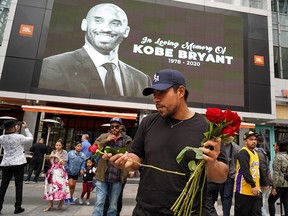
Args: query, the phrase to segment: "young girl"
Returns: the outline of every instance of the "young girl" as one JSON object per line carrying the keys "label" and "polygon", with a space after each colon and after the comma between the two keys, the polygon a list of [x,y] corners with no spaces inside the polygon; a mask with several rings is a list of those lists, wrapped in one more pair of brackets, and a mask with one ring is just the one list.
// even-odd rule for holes
{"label": "young girl", "polygon": [[83,177],[82,190],[81,196],[79,199],[79,204],[83,205],[83,198],[86,193],[87,193],[86,200],[86,205],[90,205],[89,199],[90,197],[90,193],[92,188],[93,182],[93,178],[95,174],[96,170],[96,169],[94,166],[94,160],[90,158],[89,157],[86,161],[86,165]]}
{"label": "young girl", "polygon": [[68,177],[63,165],[64,165],[67,160],[67,151],[63,149],[64,144],[62,140],[59,139],[56,143],[55,146],[55,150],[52,151],[49,157],[50,157],[51,166],[47,172],[45,180],[45,184],[44,199],[48,201],[49,202],[48,207],[43,211],[49,211],[52,209],[53,205],[53,201],[60,201],[58,206],[57,209],[59,210],[61,209],[65,199],[69,196],[69,190]]}
{"label": "young girl", "polygon": [[69,201],[71,205],[73,205],[75,204],[73,197],[76,185],[78,179],[79,173],[83,175],[84,174],[86,155],[82,152],[81,151],[82,147],[82,143],[81,142],[77,142],[75,146],[75,150],[73,150],[69,151],[68,156],[68,160],[65,165],[64,167],[67,172],[68,176],[69,187],[70,191],[70,198],[64,200],[64,204],[68,204]]}

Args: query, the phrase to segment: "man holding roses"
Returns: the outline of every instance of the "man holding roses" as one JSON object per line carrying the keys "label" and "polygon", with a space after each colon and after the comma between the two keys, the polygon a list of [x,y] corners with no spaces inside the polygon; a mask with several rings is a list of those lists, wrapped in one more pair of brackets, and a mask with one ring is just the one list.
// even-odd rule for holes
{"label": "man holding roses", "polygon": [[[228,171],[225,155],[220,151],[221,139],[216,139],[210,140],[201,145],[204,135],[208,128],[207,122],[204,116],[189,109],[186,102],[189,93],[186,88],[186,83],[184,77],[179,71],[171,69],[164,69],[156,73],[153,78],[153,84],[143,90],[143,95],[147,96],[153,93],[153,100],[156,106],[158,113],[151,114],[143,119],[134,138],[132,147],[130,153],[118,154],[114,156],[107,154],[102,157],[110,158],[111,162],[120,168],[127,168],[131,170],[135,170],[140,169],[140,181],[136,199],[137,204],[133,212],[133,216],[151,215],[159,215],[164,216],[173,215],[171,208],[185,186],[191,173],[188,166],[188,162],[192,160],[196,160],[194,152],[188,152],[180,163],[177,163],[176,158],[183,148],[190,146],[198,148],[204,153],[203,158],[206,162],[207,172],[207,177],[213,181],[218,183],[222,183],[227,179]],[[193,204],[193,215],[205,214],[205,203],[201,203],[201,196],[203,196],[205,201],[206,189],[202,194],[200,184],[197,188],[196,197]],[[186,174],[186,175],[177,175],[141,166],[141,164],[150,165],[164,169]],[[204,174],[200,177],[202,182],[206,181]]]}

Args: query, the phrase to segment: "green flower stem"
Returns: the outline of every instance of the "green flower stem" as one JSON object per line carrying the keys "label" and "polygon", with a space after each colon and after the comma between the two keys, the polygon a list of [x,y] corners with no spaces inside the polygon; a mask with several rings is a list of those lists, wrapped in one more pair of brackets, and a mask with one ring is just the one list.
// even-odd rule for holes
{"label": "green flower stem", "polygon": [[143,167],[145,167],[155,169],[159,171],[168,173],[180,175],[184,176],[187,174],[183,173],[182,173],[174,171],[167,170],[151,165],[142,164],[138,162],[131,159],[128,159],[128,161],[135,163]]}
{"label": "green flower stem", "polygon": [[[145,167],[155,169],[159,171],[168,173],[180,175],[184,176],[187,174],[183,173],[182,173],[174,171],[167,170],[151,165],[142,164],[134,160],[130,159],[127,160],[134,163],[135,163],[143,167]],[[103,155],[105,154],[105,153],[99,150],[96,151]]]}
{"label": "green flower stem", "polygon": [[[191,215],[193,211],[192,209],[194,200],[197,193],[198,186],[201,185],[201,193],[200,198],[201,208],[202,210],[203,191],[205,183],[206,174],[205,161],[201,160],[196,167],[194,171],[190,176],[182,192],[175,202],[171,208],[171,209],[174,213],[175,216],[187,216]],[[204,177],[205,177],[203,182],[200,182],[202,173],[204,170],[205,172]],[[201,209],[200,215],[202,215],[202,211]]]}

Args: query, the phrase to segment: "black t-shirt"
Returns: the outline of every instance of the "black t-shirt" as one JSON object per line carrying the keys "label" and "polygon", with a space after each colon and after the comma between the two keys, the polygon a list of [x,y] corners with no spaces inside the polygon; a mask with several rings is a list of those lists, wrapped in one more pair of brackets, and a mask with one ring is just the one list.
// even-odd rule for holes
{"label": "black t-shirt", "polygon": [[42,144],[36,143],[35,144],[34,143],[30,149],[31,153],[32,151],[33,153],[32,159],[36,161],[40,161],[39,162],[43,161],[44,155],[45,154],[47,153],[47,149],[46,145],[41,143]]}
{"label": "black t-shirt", "polygon": [[[157,112],[144,118],[139,127],[133,141],[131,151],[143,159],[143,163],[156,166],[165,169],[179,172],[186,173],[186,176],[182,176],[168,173],[161,172],[157,170],[145,167],[140,169],[140,181],[136,199],[137,205],[133,213],[134,216],[163,215],[174,215],[170,209],[182,191],[190,175],[190,171],[188,168],[188,162],[195,158],[195,153],[191,152],[187,153],[179,165],[176,160],[177,155],[187,146],[195,147],[199,148],[204,137],[203,133],[207,130],[208,125],[204,116],[197,113],[191,118],[180,123],[172,128],[168,119],[163,119]],[[195,209],[195,215],[199,215],[200,205],[200,186],[194,202],[193,209]],[[226,162],[225,154],[220,154],[218,159]],[[170,119],[173,124],[177,124],[178,120]],[[205,200],[206,189],[203,194]],[[205,211],[204,207],[201,211]]]}

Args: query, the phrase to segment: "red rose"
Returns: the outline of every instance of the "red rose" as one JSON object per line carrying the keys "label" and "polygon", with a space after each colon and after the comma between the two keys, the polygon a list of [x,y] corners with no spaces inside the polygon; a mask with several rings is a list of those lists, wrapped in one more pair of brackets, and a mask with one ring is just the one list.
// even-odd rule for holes
{"label": "red rose", "polygon": [[[232,111],[228,109],[223,112],[217,108],[207,108],[206,113],[206,117],[209,123],[208,131],[204,132],[204,137],[201,143],[202,146],[208,140],[215,138],[222,138],[226,140],[231,139],[239,130],[241,122],[241,119],[236,112],[232,112]],[[185,215],[190,215],[192,212],[192,208],[196,192],[195,185],[198,186],[200,180],[202,175],[202,172],[206,173],[206,165],[204,160],[203,160],[197,164],[196,167],[191,165],[190,171],[192,171],[190,175],[189,179],[185,187],[180,195],[176,201],[173,205],[171,209],[174,213],[174,215],[183,215],[186,211]],[[178,164],[183,158],[183,154],[188,150],[187,146],[185,149],[181,151],[177,158]],[[202,186],[200,186],[201,190],[201,195],[203,192],[203,187],[205,182],[202,182]],[[194,166],[196,161],[190,161],[189,164],[193,164],[190,162],[194,162]],[[194,171],[199,169],[199,173]]]}
{"label": "red rose", "polygon": [[232,111],[228,109],[226,109],[223,114],[223,118],[225,119],[225,122],[233,122],[234,113]]}
{"label": "red rose", "polygon": [[224,138],[227,137],[234,136],[236,131],[235,132],[235,128],[233,126],[229,125],[227,127],[223,128],[221,132],[224,136]]}
{"label": "red rose", "polygon": [[225,119],[225,122],[231,122],[234,127],[238,127],[237,126],[239,127],[241,123],[241,119],[236,112],[232,112],[231,110],[226,109],[223,114],[223,118]]}
{"label": "red rose", "polygon": [[237,132],[240,130],[241,120],[239,116],[239,121],[236,121],[231,124],[232,127],[234,127],[234,130]]}
{"label": "red rose", "polygon": [[211,122],[218,123],[218,124],[222,122],[223,120],[223,114],[222,110],[221,110],[218,108],[207,108],[206,115],[207,119]]}

